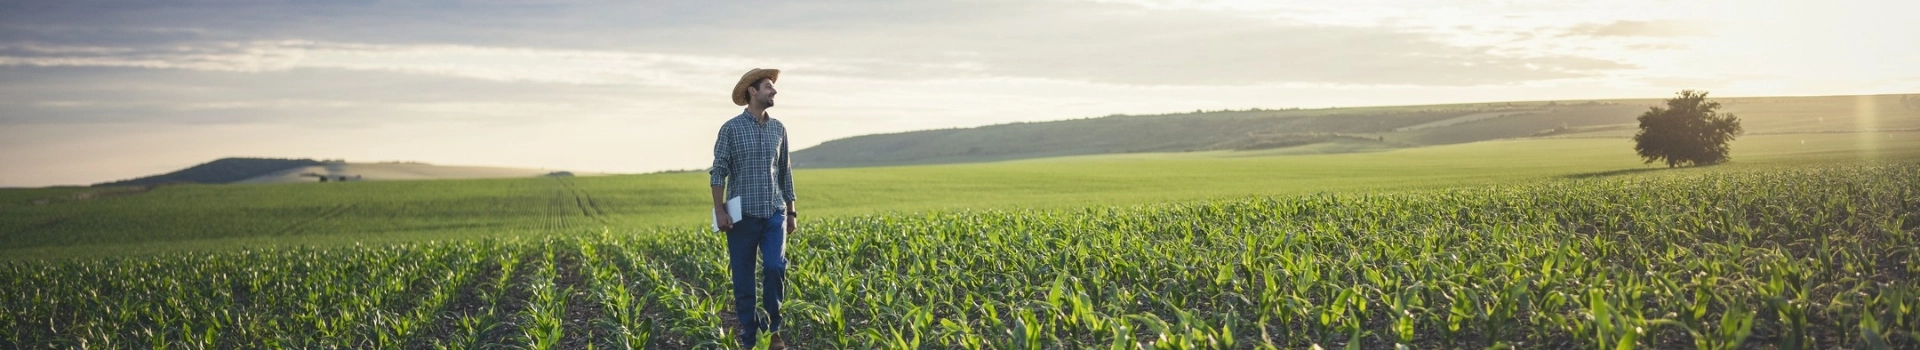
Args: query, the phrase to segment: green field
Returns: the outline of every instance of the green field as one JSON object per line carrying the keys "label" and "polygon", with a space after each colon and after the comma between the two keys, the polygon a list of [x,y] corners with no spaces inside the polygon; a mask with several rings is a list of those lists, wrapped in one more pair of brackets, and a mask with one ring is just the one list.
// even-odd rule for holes
{"label": "green field", "polygon": [[[1340,347],[1701,348],[1909,348],[1920,344],[1920,278],[1920,164],[1908,161],[1885,165],[1796,165],[1592,176],[1472,188],[1275,196],[1108,208],[921,213],[815,219],[789,240],[792,263],[788,340],[801,348],[1147,348],[1156,349]],[[0,341],[18,348],[731,348],[724,310],[729,308],[721,236],[696,228],[620,231],[566,203],[549,203],[557,211],[509,238],[171,254],[131,258],[0,263]]]}
{"label": "green field", "polygon": [[[1156,153],[1089,156],[990,163],[869,168],[804,169],[795,172],[799,206],[810,219],[886,213],[1000,209],[1067,209],[1094,206],[1123,206],[1209,199],[1320,193],[1360,193],[1502,184],[1543,179],[1645,173],[1697,173],[1828,163],[1920,158],[1920,132],[1822,133],[1747,136],[1734,142],[1734,163],[1695,169],[1666,169],[1642,165],[1625,139],[1596,138],[1498,141],[1353,154],[1274,156],[1277,151]],[[188,249],[211,250],[269,246],[407,242],[420,240],[536,236],[584,230],[630,233],[652,228],[704,225],[708,198],[705,173],[679,173],[597,177],[478,180],[172,186],[141,194],[32,205],[33,198],[55,198],[78,189],[0,190],[0,209],[8,213],[0,221],[0,257],[12,259],[109,256]]]}
{"label": "green field", "polygon": [[[1291,149],[1112,154],[965,164],[799,170],[795,173],[804,220],[791,245],[790,341],[802,348],[845,349],[902,348],[1367,348],[1623,348],[1908,348],[1920,346],[1920,248],[1920,131],[1763,133],[1735,141],[1732,164],[1672,169],[1642,165],[1626,139],[1601,135],[1507,140],[1323,155]],[[0,190],[0,342],[14,348],[728,348],[728,293],[722,236],[706,231],[706,174],[663,174],[482,180],[162,186],[148,190],[61,188]]]}

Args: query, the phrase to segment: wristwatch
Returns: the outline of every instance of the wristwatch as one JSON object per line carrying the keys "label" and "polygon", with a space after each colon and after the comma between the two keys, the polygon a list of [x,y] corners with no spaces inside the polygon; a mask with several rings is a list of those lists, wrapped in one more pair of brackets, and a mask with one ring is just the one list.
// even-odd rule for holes
{"label": "wristwatch", "polygon": [[791,218],[797,218],[798,215],[797,211],[791,211],[791,210],[786,212],[786,216],[790,217]]}

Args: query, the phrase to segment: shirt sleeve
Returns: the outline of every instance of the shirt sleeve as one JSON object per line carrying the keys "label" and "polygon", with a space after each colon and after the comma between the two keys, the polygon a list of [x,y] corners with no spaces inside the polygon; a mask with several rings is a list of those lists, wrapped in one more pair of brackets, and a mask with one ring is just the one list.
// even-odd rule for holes
{"label": "shirt sleeve", "polygon": [[778,156],[776,163],[780,170],[779,173],[780,186],[786,202],[791,203],[796,200],[796,196],[793,190],[793,186],[791,164],[789,154],[788,141],[783,128],[782,133]]}
{"label": "shirt sleeve", "polygon": [[714,159],[709,171],[711,186],[721,186],[726,184],[726,179],[730,174],[730,152],[727,128],[724,124],[718,133],[714,147]]}

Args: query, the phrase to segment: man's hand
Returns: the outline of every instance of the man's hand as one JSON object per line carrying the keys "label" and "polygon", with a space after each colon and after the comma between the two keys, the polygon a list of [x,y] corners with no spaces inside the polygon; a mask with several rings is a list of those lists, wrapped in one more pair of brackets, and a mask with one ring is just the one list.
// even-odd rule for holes
{"label": "man's hand", "polygon": [[725,191],[724,186],[720,185],[712,185],[711,190],[716,226],[723,232],[727,232],[731,230],[733,221],[727,211],[726,201],[723,196]]}
{"label": "man's hand", "polygon": [[730,232],[732,227],[732,220],[724,207],[715,209],[715,219],[718,224],[719,229],[723,232]]}
{"label": "man's hand", "polygon": [[797,220],[796,216],[788,215],[785,221],[785,233],[791,235],[797,228]]}

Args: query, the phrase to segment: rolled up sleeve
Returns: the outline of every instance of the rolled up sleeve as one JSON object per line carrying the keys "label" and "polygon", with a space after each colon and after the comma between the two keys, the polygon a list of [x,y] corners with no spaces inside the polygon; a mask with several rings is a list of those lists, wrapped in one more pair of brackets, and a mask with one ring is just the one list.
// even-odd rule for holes
{"label": "rolled up sleeve", "polygon": [[728,134],[728,130],[723,126],[717,136],[714,148],[714,159],[709,171],[711,186],[722,186],[726,184],[726,178],[731,174],[730,164],[731,166]]}

